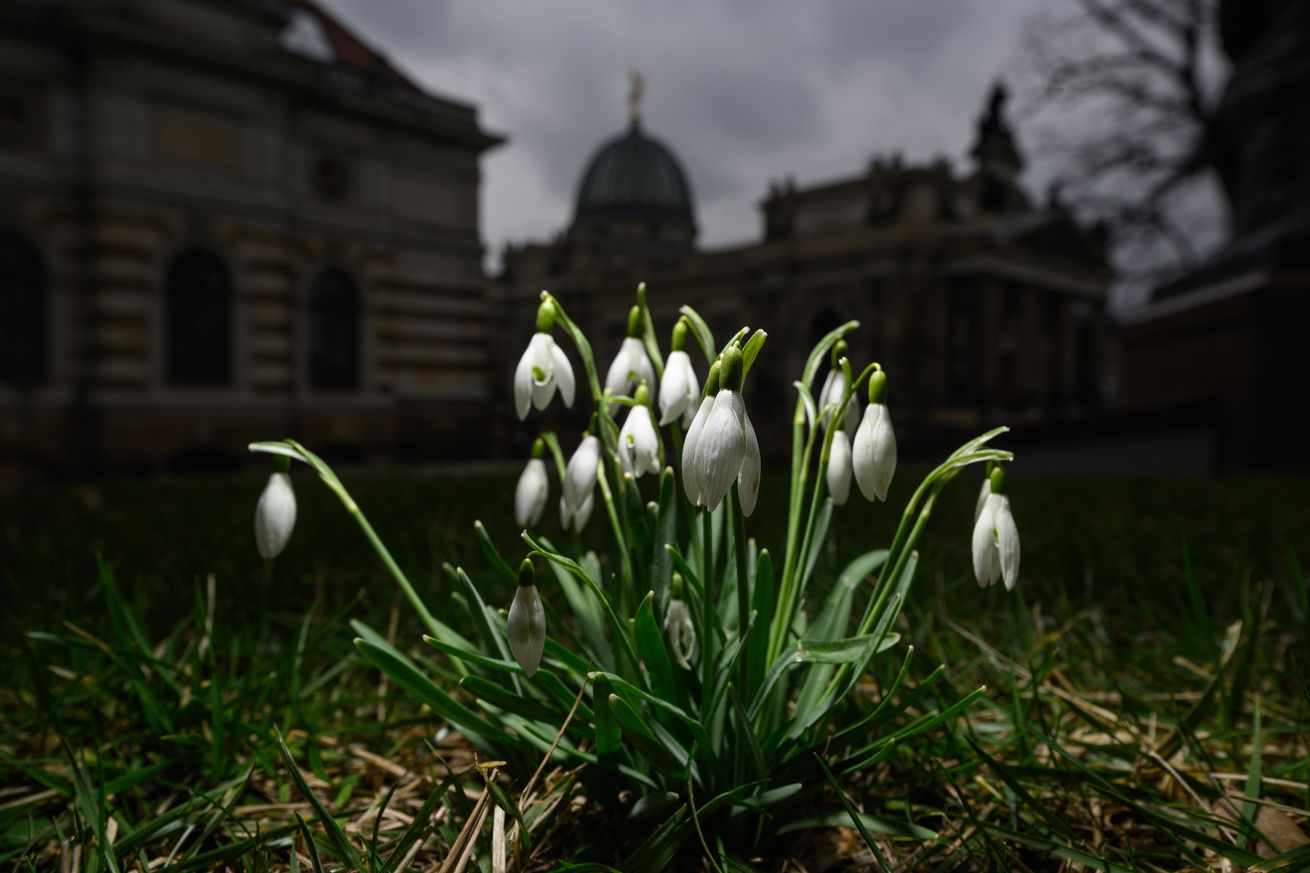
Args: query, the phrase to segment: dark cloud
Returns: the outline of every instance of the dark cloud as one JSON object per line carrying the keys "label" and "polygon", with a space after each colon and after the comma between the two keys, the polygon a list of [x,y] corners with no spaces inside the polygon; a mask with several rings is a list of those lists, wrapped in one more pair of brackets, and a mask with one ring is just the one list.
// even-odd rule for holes
{"label": "dark cloud", "polygon": [[766,0],[680,0],[638,5],[599,0],[531,4],[506,0],[320,0],[430,89],[478,104],[485,126],[510,135],[510,144],[487,157],[484,168],[484,234],[494,248],[508,239],[544,238],[568,223],[578,176],[596,146],[625,127],[626,71],[639,68],[647,78],[646,126],[674,149],[692,177],[704,244],[751,239],[759,233],[755,205],[772,179],[791,174],[803,182],[858,173],[873,153],[900,150],[911,158],[964,157],[975,118],[991,82],[1017,53],[1022,21],[1045,0],[839,0],[817,4]]}

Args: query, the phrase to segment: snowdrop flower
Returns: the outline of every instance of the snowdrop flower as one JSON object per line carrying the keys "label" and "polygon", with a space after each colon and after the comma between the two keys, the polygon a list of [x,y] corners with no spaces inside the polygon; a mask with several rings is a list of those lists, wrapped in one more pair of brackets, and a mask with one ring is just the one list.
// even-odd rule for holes
{"label": "snowdrop flower", "polygon": [[659,401],[661,413],[660,426],[665,426],[681,418],[683,427],[689,427],[696,412],[700,389],[689,356],[685,350],[687,323],[684,316],[675,325],[672,336],[672,350],[666,362],[659,392]]}
{"label": "snowdrop flower", "polygon": [[705,397],[701,401],[689,426],[683,443],[682,460],[683,486],[688,500],[695,505],[700,505],[699,481],[696,476],[695,466],[692,462],[705,424],[713,407],[715,395],[719,387],[720,363],[716,360],[711,366],[707,374],[706,391]]}
{"label": "snowdrop flower", "polygon": [[525,559],[520,567],[518,587],[508,613],[507,624],[507,636],[511,652],[527,678],[531,678],[538,670],[544,649],[545,631],[545,618],[543,605],[535,585],[535,571],[530,559]]}
{"label": "snowdrop flower", "polygon": [[999,578],[1003,579],[1006,589],[1012,590],[1017,579],[1020,561],[1020,544],[1017,528],[1011,512],[1008,496],[1004,492],[1004,472],[998,466],[990,476],[990,491],[976,521],[972,536],[972,552],[975,575],[980,587],[989,587]]}
{"label": "snowdrop flower", "polygon": [[532,455],[518,481],[515,493],[515,522],[520,527],[534,527],[538,524],[548,499],[548,480],[547,471],[543,460],[544,444],[542,438],[538,436],[532,447]]}
{"label": "snowdrop flower", "polygon": [[618,450],[623,470],[637,479],[645,472],[658,473],[661,467],[659,456],[659,441],[650,413],[648,391],[644,383],[637,387],[635,398],[637,405],[630,408],[619,435]]}
{"label": "snowdrop flower", "polygon": [[255,539],[259,553],[265,559],[275,558],[285,547],[295,525],[297,506],[289,474],[284,468],[272,474],[258,500],[254,520]]}
{"label": "snowdrop flower", "polygon": [[829,493],[835,505],[845,505],[849,495],[853,469],[850,441],[845,430],[839,429],[834,432],[830,450],[826,478]]}
{"label": "snowdrop flower", "polygon": [[[821,414],[820,419],[821,426],[826,428],[836,409],[840,407],[846,388],[846,374],[839,362],[847,356],[848,346],[844,340],[840,340],[834,345],[830,358],[830,368],[816,401]],[[849,440],[855,436],[859,422],[858,409],[855,404],[848,404],[843,426]]]}
{"label": "snowdrop flower", "polygon": [[639,306],[633,306],[630,311],[626,337],[608,371],[605,382],[605,389],[614,395],[631,395],[634,389],[643,381],[649,386],[656,386],[656,379],[653,367],[641,338],[642,312]]}
{"label": "snowdrop flower", "polygon": [[560,507],[562,527],[580,532],[585,528],[594,507],[594,496],[600,457],[600,443],[597,437],[587,433],[568,462],[562,488]]}
{"label": "snowdrop flower", "polygon": [[671,597],[666,611],[663,627],[676,663],[684,669],[691,669],[693,660],[697,654],[698,646],[695,628],[687,605],[681,598],[684,581],[681,575],[675,572],[673,576]]}
{"label": "snowdrop flower", "polygon": [[520,420],[526,418],[530,405],[540,411],[548,405],[557,388],[566,407],[572,407],[575,391],[574,374],[570,363],[551,335],[556,315],[555,306],[550,300],[544,300],[538,309],[537,330],[519,361],[515,370],[513,383],[516,412]]}
{"label": "snowdrop flower", "polygon": [[689,478],[697,493],[695,502],[712,511],[718,506],[734,482],[738,482],[743,514],[750,515],[753,511],[759,488],[760,466],[758,444],[746,413],[741,393],[743,366],[740,350],[733,346],[722,355],[718,390],[708,414],[689,450],[684,443],[684,468],[690,463],[692,472]]}
{"label": "snowdrop flower", "polygon": [[869,376],[869,403],[854,438],[852,448],[852,463],[854,476],[861,492],[869,501],[885,500],[897,464],[897,449],[889,412],[885,404],[887,378],[885,372],[879,369]]}

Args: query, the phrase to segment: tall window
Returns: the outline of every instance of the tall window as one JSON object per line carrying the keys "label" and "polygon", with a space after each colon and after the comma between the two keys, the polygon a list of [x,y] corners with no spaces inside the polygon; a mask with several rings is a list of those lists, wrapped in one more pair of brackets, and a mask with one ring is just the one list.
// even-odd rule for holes
{"label": "tall window", "polygon": [[977,400],[979,383],[977,376],[980,361],[979,322],[979,302],[977,289],[957,282],[948,290],[947,383],[947,397],[954,402],[972,402]]}
{"label": "tall window", "polygon": [[309,375],[311,387],[318,389],[348,389],[359,385],[360,310],[359,292],[352,278],[342,270],[330,269],[320,274],[309,291]]}
{"label": "tall window", "polygon": [[205,249],[193,248],[176,255],[168,269],[166,289],[167,373],[169,381],[179,384],[223,384],[231,379],[232,313],[233,294],[230,272],[219,257]]}
{"label": "tall window", "polygon": [[41,382],[45,376],[46,355],[45,268],[39,251],[30,241],[15,232],[0,232],[0,381],[17,385],[31,385]]}

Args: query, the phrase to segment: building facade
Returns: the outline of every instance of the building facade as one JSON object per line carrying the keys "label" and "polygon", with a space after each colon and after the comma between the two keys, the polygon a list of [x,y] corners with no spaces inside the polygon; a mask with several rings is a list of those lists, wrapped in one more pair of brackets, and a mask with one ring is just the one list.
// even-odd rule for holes
{"label": "building facade", "polygon": [[480,452],[477,433],[490,389],[489,328],[478,220],[481,153],[502,141],[481,128],[474,107],[425,92],[310,0],[23,0],[0,5],[0,460],[13,469],[202,467],[238,461],[248,440],[295,435],[330,454]]}
{"label": "building facade", "polygon": [[[556,240],[507,249],[495,303],[502,313],[497,388],[506,393],[515,359],[531,334],[536,295],[548,287],[588,332],[604,367],[622,340],[635,286],[646,281],[658,335],[665,342],[682,303],[697,308],[721,342],[742,325],[767,329],[770,338],[748,381],[748,394],[788,417],[796,394],[793,386],[813,345],[832,328],[854,318],[862,327],[849,336],[853,362],[880,361],[889,374],[899,437],[912,444],[953,438],[997,421],[1019,424],[1073,422],[1104,405],[1113,353],[1105,293],[1111,278],[1103,235],[1079,224],[1056,196],[1035,204],[1020,184],[1023,161],[1005,115],[1005,93],[998,86],[980,117],[967,171],[959,175],[946,160],[914,165],[896,157],[874,159],[862,174],[819,185],[773,184],[761,204],[762,228],[758,242],[717,250],[697,250],[692,186],[673,152],[645,131],[635,111],[628,130],[601,146],[582,174],[572,224]],[[511,427],[518,440],[532,436]]]}

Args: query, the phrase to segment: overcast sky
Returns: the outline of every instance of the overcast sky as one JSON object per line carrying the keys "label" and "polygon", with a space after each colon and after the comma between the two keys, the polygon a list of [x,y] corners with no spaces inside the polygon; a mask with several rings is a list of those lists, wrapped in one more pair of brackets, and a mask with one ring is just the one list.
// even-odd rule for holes
{"label": "overcast sky", "polygon": [[[910,160],[928,160],[940,153],[963,165],[977,116],[992,82],[1017,56],[1022,22],[1051,0],[827,0],[815,4],[780,0],[671,0],[643,4],[598,0],[531,2],[508,0],[319,0],[429,90],[477,104],[483,127],[509,136],[509,142],[483,159],[483,234],[495,252],[507,241],[547,238],[567,225],[580,172],[597,146],[626,127],[627,71],[637,68],[646,78],[643,125],[676,151],[691,179],[703,246],[758,239],[757,205],[771,180],[792,174],[801,183],[859,173],[873,154],[900,150]],[[1027,181],[1039,193],[1045,175],[1039,166]]]}

